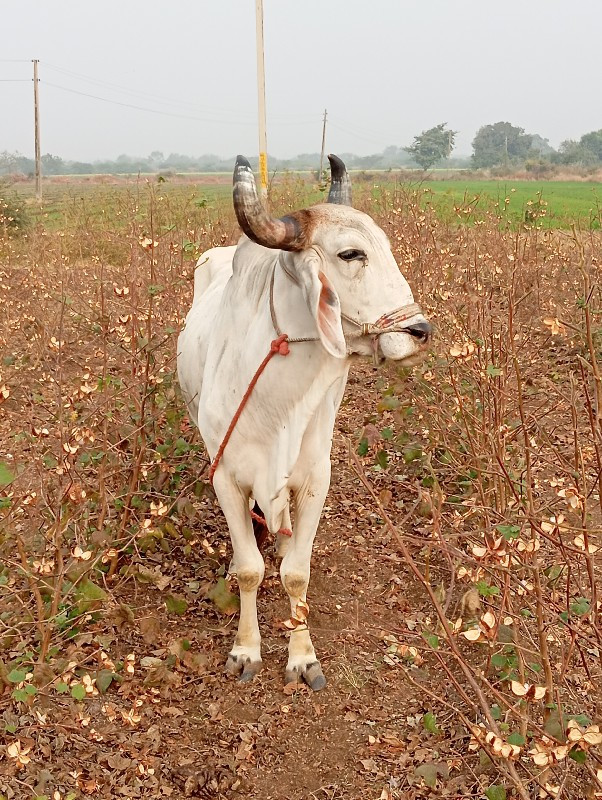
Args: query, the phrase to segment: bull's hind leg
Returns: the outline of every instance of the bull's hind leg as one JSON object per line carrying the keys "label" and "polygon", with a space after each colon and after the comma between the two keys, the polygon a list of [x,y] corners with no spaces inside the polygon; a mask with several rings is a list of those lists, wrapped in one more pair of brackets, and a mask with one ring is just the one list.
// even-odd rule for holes
{"label": "bull's hind leg", "polygon": [[242,681],[250,681],[262,666],[260,647],[261,643],[256,606],[257,592],[264,575],[264,562],[257,545],[248,508],[248,497],[232,482],[217,471],[214,478],[214,488],[229,527],[233,548],[233,562],[240,590],[240,613],[238,631],[225,668],[233,674],[240,674]]}
{"label": "bull's hind leg", "polygon": [[[283,584],[289,596],[291,609],[291,623],[295,624],[304,618],[307,610],[307,591],[310,575],[310,563],[313,544],[330,481],[330,461],[326,458],[309,474],[305,482],[295,494],[295,523],[293,535],[281,565],[280,571]],[[312,643],[306,621],[292,629],[290,635],[288,659],[286,670],[286,683],[303,680],[313,689],[317,691],[325,687],[326,681]]]}

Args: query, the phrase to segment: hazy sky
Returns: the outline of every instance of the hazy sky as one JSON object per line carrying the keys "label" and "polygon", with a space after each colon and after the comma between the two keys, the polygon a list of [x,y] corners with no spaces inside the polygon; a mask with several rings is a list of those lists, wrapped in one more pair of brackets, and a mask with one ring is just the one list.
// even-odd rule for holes
{"label": "hazy sky", "polygon": [[[415,134],[444,121],[459,132],[456,153],[466,153],[479,126],[504,119],[550,139],[552,145],[602,127],[601,78],[602,0],[264,0],[268,151],[279,158],[320,150],[322,110],[328,108],[327,151],[363,154],[377,152],[389,145],[408,145]],[[33,155],[33,117],[32,58],[40,59],[41,125],[42,152],[82,160],[149,154],[152,150],[190,154],[257,154],[256,111],[255,0],[5,0],[1,1],[0,105],[0,149]]]}

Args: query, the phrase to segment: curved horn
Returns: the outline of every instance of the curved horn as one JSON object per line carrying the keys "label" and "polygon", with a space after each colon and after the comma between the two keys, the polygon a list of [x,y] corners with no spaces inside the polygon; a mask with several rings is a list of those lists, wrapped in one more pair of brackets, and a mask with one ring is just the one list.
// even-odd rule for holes
{"label": "curved horn", "polygon": [[238,154],[233,177],[233,199],[235,212],[240,226],[246,235],[255,242],[265,247],[293,251],[299,251],[306,247],[309,231],[309,212],[305,211],[285,216],[279,219],[269,216],[258,197],[254,176],[249,161]]}
{"label": "curved horn", "polygon": [[352,196],[351,183],[344,162],[335,155],[329,153],[328,158],[331,168],[331,185],[328,197],[327,202],[352,206]]}

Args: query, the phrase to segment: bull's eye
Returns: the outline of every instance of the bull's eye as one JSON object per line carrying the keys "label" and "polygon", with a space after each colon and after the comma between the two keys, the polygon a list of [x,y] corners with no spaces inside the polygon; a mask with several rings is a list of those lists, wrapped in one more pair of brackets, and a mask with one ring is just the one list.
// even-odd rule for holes
{"label": "bull's eye", "polygon": [[357,260],[361,260],[364,261],[367,257],[365,252],[363,250],[355,249],[348,249],[339,253],[338,257],[344,261],[349,262]]}

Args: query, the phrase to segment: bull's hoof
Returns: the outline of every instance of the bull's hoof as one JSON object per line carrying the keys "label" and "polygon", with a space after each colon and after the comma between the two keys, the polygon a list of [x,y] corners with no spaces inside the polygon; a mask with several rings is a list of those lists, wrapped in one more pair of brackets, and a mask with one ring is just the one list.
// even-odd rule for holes
{"label": "bull's hoof", "polygon": [[240,676],[239,681],[245,683],[250,681],[259,673],[262,668],[262,661],[258,660],[252,661],[250,657],[242,654],[229,654],[226,664],[226,671],[235,676]]}
{"label": "bull's hoof", "polygon": [[315,661],[303,666],[296,666],[286,670],[285,679],[286,684],[291,683],[298,683],[302,680],[314,691],[320,691],[325,687],[327,682],[321,668],[319,661]]}

